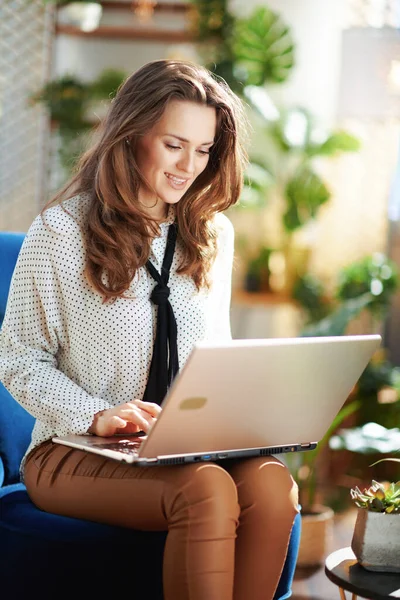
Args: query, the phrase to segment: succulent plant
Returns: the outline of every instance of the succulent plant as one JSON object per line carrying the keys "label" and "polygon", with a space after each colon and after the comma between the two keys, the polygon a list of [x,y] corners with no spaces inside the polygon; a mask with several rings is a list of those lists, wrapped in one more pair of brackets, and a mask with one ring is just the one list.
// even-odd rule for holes
{"label": "succulent plant", "polygon": [[372,479],[372,485],[362,491],[356,486],[356,487],[350,490],[351,497],[356,506],[374,512],[394,514],[400,514],[400,480],[396,483],[380,483]]}

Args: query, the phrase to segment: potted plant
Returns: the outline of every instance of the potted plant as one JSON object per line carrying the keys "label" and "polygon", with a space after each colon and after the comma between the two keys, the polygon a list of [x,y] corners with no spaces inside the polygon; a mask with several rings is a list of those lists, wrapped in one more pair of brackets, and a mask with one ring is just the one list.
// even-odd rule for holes
{"label": "potted plant", "polygon": [[[351,497],[357,508],[357,516],[351,544],[352,549],[359,563],[366,569],[370,571],[393,572],[400,573],[400,482],[382,483],[372,480],[371,486],[361,491],[357,486],[350,490]],[[400,463],[400,459],[392,458],[384,458],[370,466],[386,460]]]}
{"label": "potted plant", "polygon": [[324,451],[331,437],[345,419],[359,409],[359,399],[349,398],[337,415],[325,435],[314,450],[288,455],[286,458],[288,466],[299,487],[299,503],[301,507],[302,521],[302,532],[297,563],[298,567],[309,567],[318,566],[322,564],[327,554],[333,531],[334,512],[330,506],[326,505],[318,492],[319,482],[319,469]]}
{"label": "potted plant", "polygon": [[[376,317],[383,318],[390,303],[390,298],[398,287],[398,270],[394,263],[382,255],[371,255],[349,265],[339,273],[337,290],[331,295],[327,294],[321,282],[311,275],[305,276],[299,280],[294,290],[294,297],[303,306],[306,316],[302,336],[320,336],[345,335],[350,323],[364,311],[371,312]],[[323,466],[328,465],[326,459],[332,439],[338,438],[339,427],[356,419],[367,396],[371,395],[372,387],[376,395],[380,389],[394,385],[398,370],[389,363],[373,358],[360,377],[352,392],[326,434],[315,450],[289,456],[289,466],[299,486],[302,515],[303,530],[298,562],[299,566],[309,566],[322,563],[326,555],[332,528],[333,510],[325,504],[319,488],[323,483]],[[319,541],[317,541],[317,527],[319,531]]]}
{"label": "potted plant", "polygon": [[105,69],[94,81],[87,83],[72,75],[66,74],[46,83],[44,87],[38,90],[30,96],[29,101],[31,105],[42,104],[47,108],[53,131],[59,135],[61,143],[59,149],[60,162],[65,171],[67,177],[72,170],[77,159],[85,147],[87,134],[94,128],[101,116],[102,108],[99,103],[108,104],[114,96],[119,86],[123,81],[126,75],[123,71],[112,69]]}
{"label": "potted plant", "polygon": [[270,292],[270,270],[269,261],[272,251],[272,249],[262,245],[253,256],[249,259],[245,275],[245,289],[249,292]]}

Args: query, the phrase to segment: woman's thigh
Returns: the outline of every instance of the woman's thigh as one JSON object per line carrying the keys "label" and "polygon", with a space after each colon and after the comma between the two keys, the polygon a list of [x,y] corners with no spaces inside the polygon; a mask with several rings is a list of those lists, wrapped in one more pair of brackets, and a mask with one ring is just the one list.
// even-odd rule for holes
{"label": "woman's thigh", "polygon": [[36,448],[27,458],[24,471],[24,479],[30,499],[42,510],[58,514],[143,530],[166,530],[173,515],[186,508],[200,503],[212,505],[218,503],[217,511],[225,507],[232,515],[238,511],[236,486],[229,474],[220,466],[212,463],[171,466],[137,467],[104,458],[98,455],[55,444],[49,441]]}

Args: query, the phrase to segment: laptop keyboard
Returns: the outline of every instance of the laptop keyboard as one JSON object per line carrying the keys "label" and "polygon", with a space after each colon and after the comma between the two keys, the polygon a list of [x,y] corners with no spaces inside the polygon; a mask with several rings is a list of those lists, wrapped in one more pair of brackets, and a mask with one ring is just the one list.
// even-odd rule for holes
{"label": "laptop keyboard", "polygon": [[136,454],[142,442],[132,441],[124,441],[122,442],[113,442],[101,444],[96,444],[96,447],[111,450],[117,451],[122,453],[132,455]]}

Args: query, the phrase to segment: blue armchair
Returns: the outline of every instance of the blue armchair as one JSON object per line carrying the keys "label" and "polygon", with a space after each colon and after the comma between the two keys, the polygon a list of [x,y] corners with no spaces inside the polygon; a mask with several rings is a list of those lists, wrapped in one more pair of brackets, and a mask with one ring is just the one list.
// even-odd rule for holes
{"label": "blue armchair", "polygon": [[[61,592],[63,597],[82,597],[84,593],[89,593],[95,597],[106,598],[117,591],[119,595],[152,600],[162,599],[162,561],[166,532],[144,532],[124,529],[43,512],[30,501],[25,486],[20,482],[19,467],[21,459],[29,443],[34,420],[13,398],[0,382],[0,591],[4,598],[22,599],[38,596],[43,600],[53,600],[55,595]],[[4,316],[11,277],[24,237],[23,233],[0,232],[0,328]],[[275,598],[281,600],[290,597],[300,538],[301,520],[298,514],[293,529],[285,566]]]}

